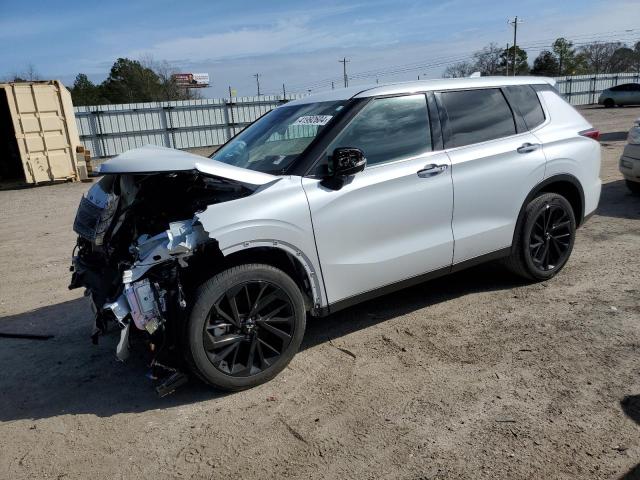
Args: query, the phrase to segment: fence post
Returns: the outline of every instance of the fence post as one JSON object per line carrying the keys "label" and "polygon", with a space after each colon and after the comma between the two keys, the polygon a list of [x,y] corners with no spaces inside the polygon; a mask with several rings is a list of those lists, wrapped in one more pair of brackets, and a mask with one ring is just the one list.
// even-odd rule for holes
{"label": "fence post", "polygon": [[572,104],[571,103],[572,91],[572,77],[568,77],[567,79],[568,87],[568,91],[566,94],[568,103]]}
{"label": "fence post", "polygon": [[223,100],[225,108],[224,111],[225,118],[225,122],[227,126],[227,140],[231,139],[235,133],[235,123],[233,111],[233,104],[232,97],[230,97],[228,102],[225,100]]}
{"label": "fence post", "polygon": [[165,132],[165,138],[166,146],[170,148],[176,148],[175,131],[172,120],[171,111],[174,107],[170,105],[162,106],[161,114],[161,118]]}
{"label": "fence post", "polygon": [[89,112],[93,115],[95,115],[97,130],[96,136],[99,140],[100,149],[100,153],[99,157],[103,157],[107,156],[106,148],[104,141],[104,136],[100,114],[101,115],[102,111],[98,110]]}
{"label": "fence post", "polygon": [[595,102],[596,84],[596,80],[597,82],[596,76],[593,76],[590,83],[591,83],[590,88],[590,104],[594,104]]}

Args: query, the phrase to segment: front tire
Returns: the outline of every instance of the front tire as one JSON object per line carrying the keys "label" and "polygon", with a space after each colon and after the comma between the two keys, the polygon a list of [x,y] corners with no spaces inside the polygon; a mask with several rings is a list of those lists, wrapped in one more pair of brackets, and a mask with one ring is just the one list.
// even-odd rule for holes
{"label": "front tire", "polygon": [[576,227],[575,215],[569,202],[561,195],[554,193],[542,193],[527,205],[522,220],[518,224],[511,255],[507,260],[507,265],[514,273],[531,280],[545,280],[553,277],[563,268],[570,256],[574,244]]}
{"label": "front tire", "polygon": [[221,389],[235,391],[253,387],[271,379],[284,369],[298,350],[304,334],[306,319],[305,303],[299,288],[289,276],[279,269],[264,264],[247,264],[228,269],[211,278],[198,289],[187,326],[187,358],[194,372],[208,384]]}
{"label": "front tire", "polygon": [[640,182],[634,182],[629,180],[625,180],[626,185],[627,187],[633,194],[640,195]]}

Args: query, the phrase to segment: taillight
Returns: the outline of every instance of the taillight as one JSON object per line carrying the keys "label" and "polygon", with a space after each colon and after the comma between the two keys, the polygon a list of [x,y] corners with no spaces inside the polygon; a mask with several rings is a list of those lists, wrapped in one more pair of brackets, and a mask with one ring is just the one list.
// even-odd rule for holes
{"label": "taillight", "polygon": [[587,137],[597,141],[599,141],[600,136],[600,132],[598,129],[592,128],[590,129],[584,130],[579,132],[579,135]]}

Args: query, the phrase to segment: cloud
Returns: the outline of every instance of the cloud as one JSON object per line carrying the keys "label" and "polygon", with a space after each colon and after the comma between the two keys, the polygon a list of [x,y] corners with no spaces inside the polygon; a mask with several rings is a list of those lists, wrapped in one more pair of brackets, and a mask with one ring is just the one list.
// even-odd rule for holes
{"label": "cloud", "polygon": [[[198,61],[214,62],[219,60],[286,53],[310,52],[327,48],[371,44],[371,34],[358,29],[337,32],[330,28],[311,27],[310,18],[296,18],[277,22],[273,25],[250,28],[242,28],[224,32],[197,36],[187,36],[159,42],[148,48],[132,50],[127,56],[135,58],[146,55],[151,55],[157,58],[176,58],[187,59],[191,62]],[[376,38],[378,43],[391,43],[396,40],[383,33]]]}

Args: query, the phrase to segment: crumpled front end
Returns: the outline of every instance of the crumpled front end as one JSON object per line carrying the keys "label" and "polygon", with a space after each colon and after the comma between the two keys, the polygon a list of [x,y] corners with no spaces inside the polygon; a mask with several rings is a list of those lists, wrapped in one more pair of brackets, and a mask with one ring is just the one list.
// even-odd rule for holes
{"label": "crumpled front end", "polygon": [[205,276],[222,259],[216,241],[210,238],[197,219],[197,214],[210,205],[251,195],[252,189],[234,182],[193,171],[142,174],[116,174],[103,176],[81,199],[74,224],[78,239],[74,252],[70,288],[84,287],[95,311],[95,327],[92,338],[96,343],[100,335],[119,329],[120,337],[116,353],[123,362],[129,355],[130,345],[144,343],[151,355],[152,377],[170,379],[169,390],[184,380],[179,372],[181,366],[180,343],[189,305],[189,297]]}

